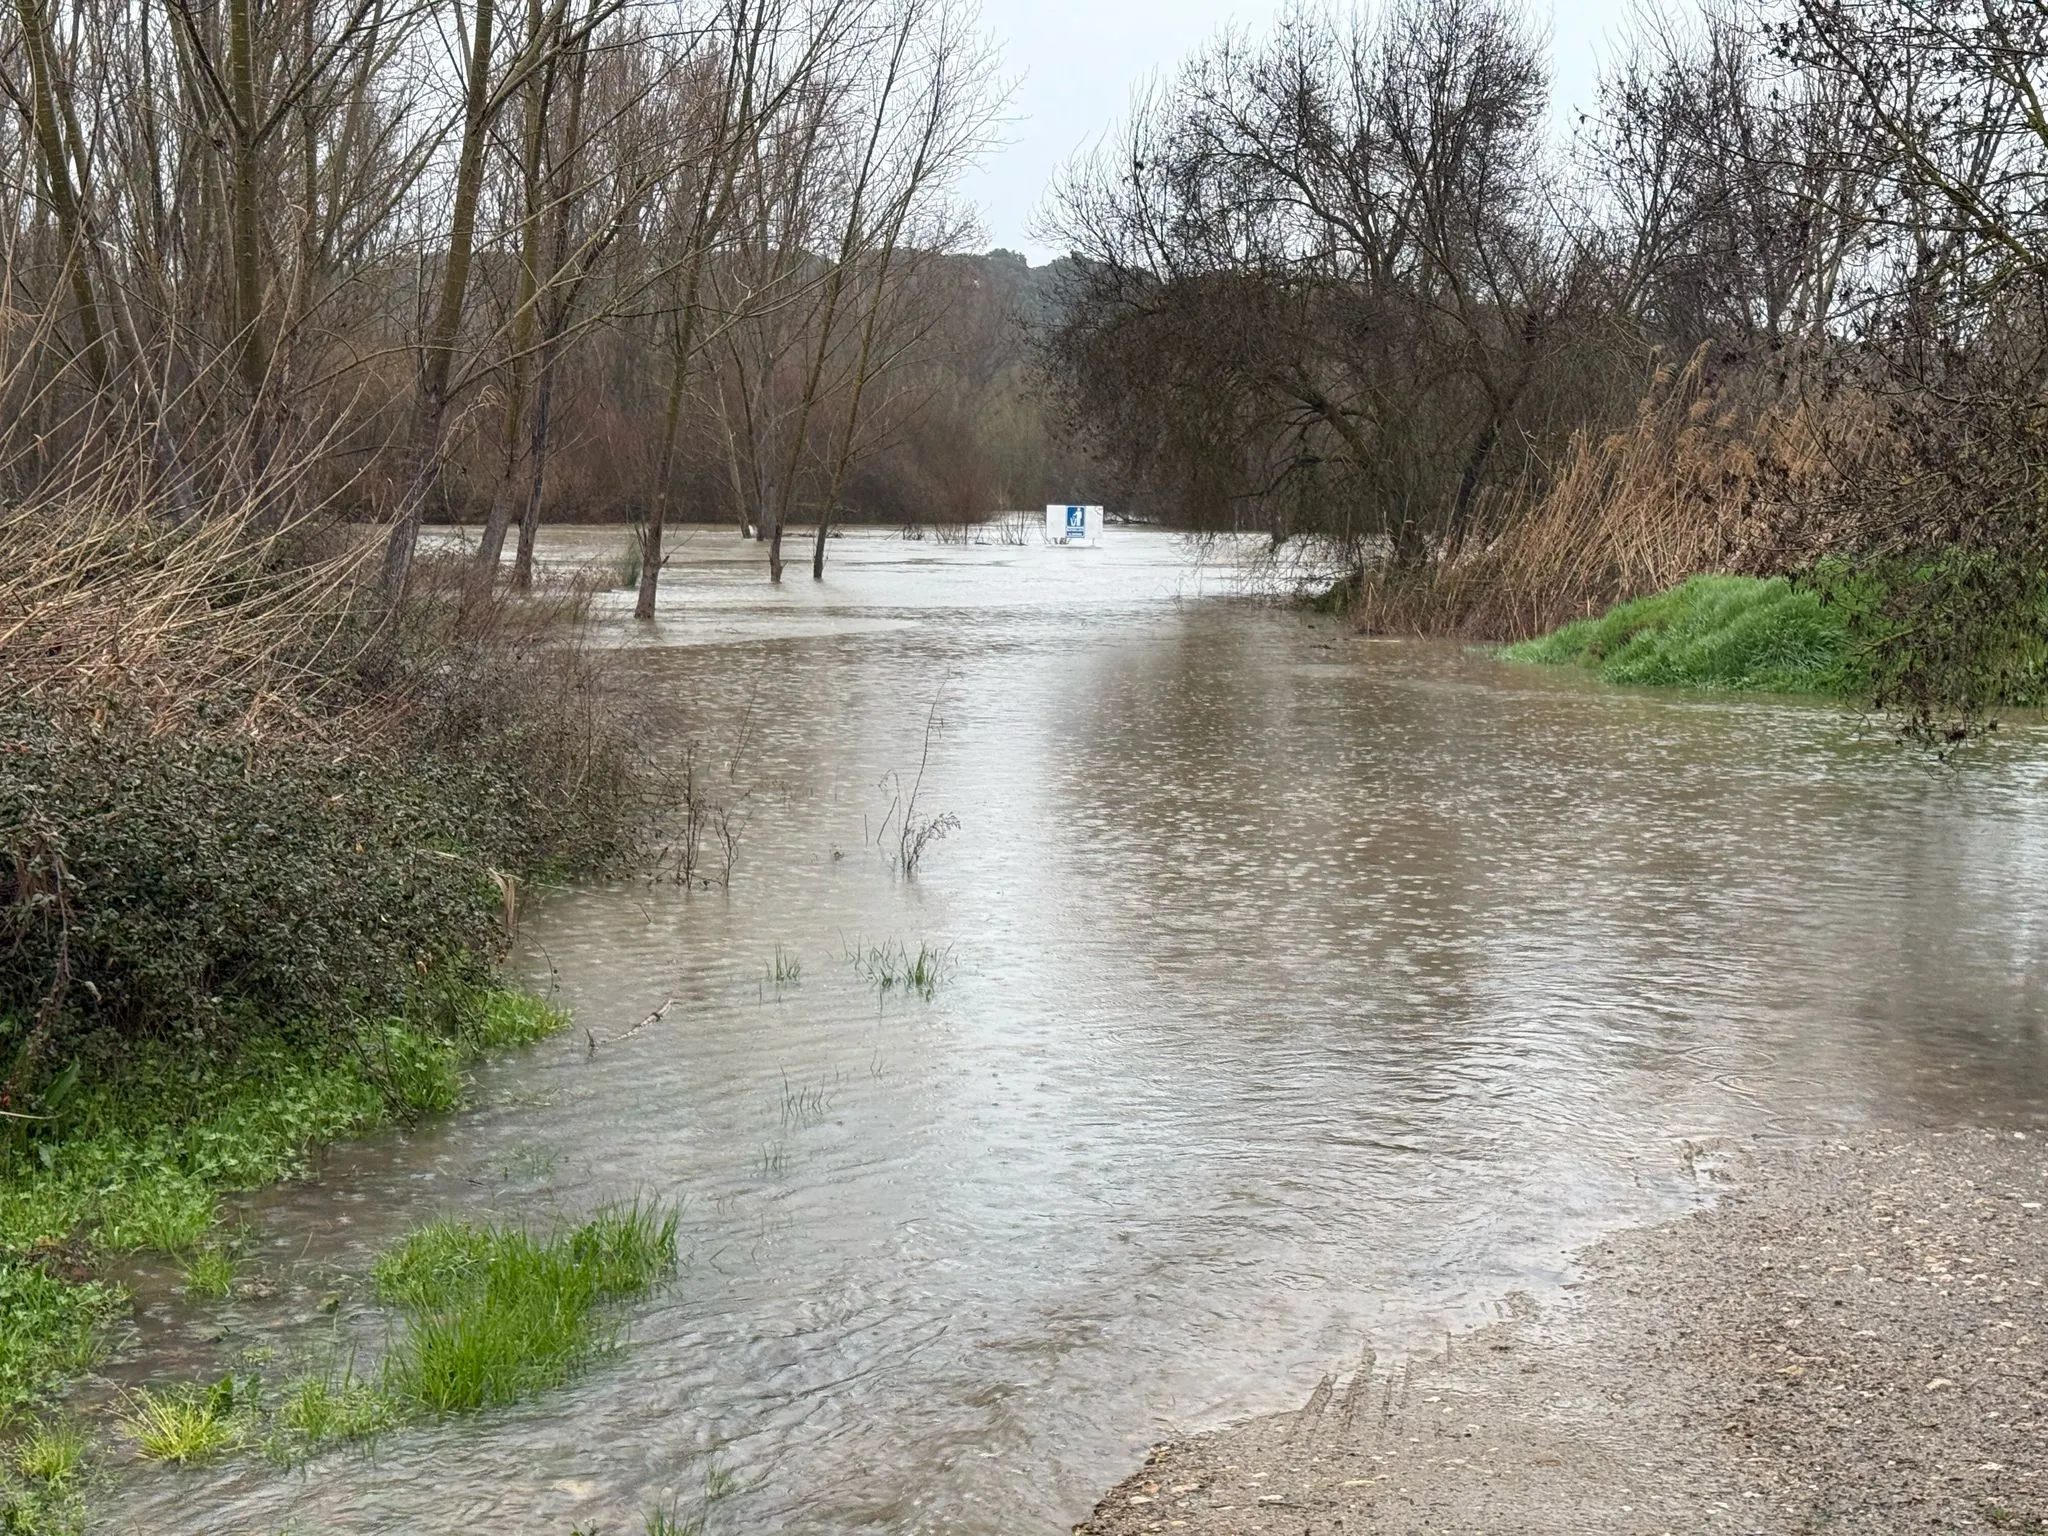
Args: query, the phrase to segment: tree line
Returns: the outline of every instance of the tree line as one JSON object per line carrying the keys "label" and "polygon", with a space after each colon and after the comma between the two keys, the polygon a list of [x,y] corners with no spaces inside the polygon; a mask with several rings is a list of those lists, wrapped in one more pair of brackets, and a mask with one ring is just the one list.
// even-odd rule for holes
{"label": "tree line", "polygon": [[1396,0],[1370,13],[1295,6],[1266,34],[1229,31],[1145,94],[1118,133],[1065,177],[1048,223],[1078,262],[1072,313],[1053,343],[1069,412],[1115,464],[1129,497],[1181,508],[1204,526],[1264,531],[1275,549],[1312,549],[1389,623],[1525,634],[1702,569],[1805,571],[1832,560],[1883,571],[1895,630],[1950,634],[1957,665],[1983,664],[1986,624],[2036,630],[2047,529],[2041,487],[2048,253],[2048,9],[2034,0],[1722,0],[1637,23],[1566,142],[1553,130],[1545,42],[1529,14],[1501,0]]}
{"label": "tree line", "polygon": [[682,513],[728,517],[760,536],[779,580],[787,528],[810,524],[814,570],[850,490],[914,437],[921,414],[960,367],[961,276],[951,255],[969,225],[953,184],[986,143],[1002,100],[992,49],[963,0],[13,0],[0,38],[0,475],[0,494],[19,505],[112,472],[173,523],[232,506],[270,526],[318,513],[388,524],[379,582],[388,598],[405,588],[424,521],[451,512],[479,525],[475,572],[488,584],[511,548],[513,584],[530,584],[538,521],[580,493],[635,516],[642,544],[639,611],[651,615],[666,523]]}

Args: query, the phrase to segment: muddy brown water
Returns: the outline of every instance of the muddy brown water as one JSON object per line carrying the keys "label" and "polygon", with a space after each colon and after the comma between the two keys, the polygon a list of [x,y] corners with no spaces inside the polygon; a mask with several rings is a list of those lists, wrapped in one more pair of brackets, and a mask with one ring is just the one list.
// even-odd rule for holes
{"label": "muddy brown water", "polygon": [[[1833,707],[1622,691],[1437,644],[1360,639],[1336,624],[1235,599],[1230,572],[1169,535],[1114,529],[1100,551],[836,540],[828,582],[769,589],[751,546],[699,531],[664,578],[665,620],[642,634],[612,598],[604,617],[668,742],[694,741],[699,774],[745,821],[729,889],[619,883],[542,897],[525,918],[519,973],[575,1011],[575,1031],[480,1073],[476,1108],[425,1130],[335,1151],[314,1180],[245,1201],[257,1295],[200,1307],[143,1272],[137,1333],[107,1374],[116,1383],[269,1372],[326,1348],[374,1358],[382,1325],[358,1279],[379,1247],[445,1212],[545,1223],[636,1194],[680,1203],[685,1264],[673,1284],[623,1310],[618,1348],[571,1385],[518,1408],[411,1430],[289,1470],[247,1457],[184,1472],[121,1465],[100,1515],[117,1532],[637,1532],[663,1504],[714,1532],[1050,1533],[1065,1528],[1158,1437],[1292,1404],[1370,1343],[1385,1358],[1487,1315],[1510,1290],[1555,1287],[1586,1240],[1702,1199],[1681,1142],[1866,1126],[2048,1122],[2048,731],[2024,725],[1961,776],[1927,769]],[[959,819],[907,881],[876,846],[896,778],[914,775],[939,700],[918,809]],[[847,962],[850,950],[896,944],[948,956],[934,995],[884,994]],[[610,535],[558,535],[554,558],[601,553]],[[585,1035],[617,1036],[671,997],[662,1021],[592,1053]]]}

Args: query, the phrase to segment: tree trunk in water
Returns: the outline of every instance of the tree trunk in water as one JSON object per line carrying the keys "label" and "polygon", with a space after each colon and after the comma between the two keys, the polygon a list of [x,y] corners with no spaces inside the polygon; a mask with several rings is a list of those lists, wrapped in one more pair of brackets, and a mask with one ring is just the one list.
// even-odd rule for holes
{"label": "tree trunk in water", "polygon": [[658,581],[663,557],[662,548],[666,507],[662,506],[641,528],[640,568],[635,606],[635,620],[652,621],[656,615]]}
{"label": "tree trunk in water", "polygon": [[829,514],[822,510],[819,515],[814,541],[812,572],[814,580],[822,580],[829,525]]}
{"label": "tree trunk in water", "polygon": [[782,576],[782,542],[784,529],[781,517],[776,515],[769,536],[769,554],[771,583],[779,584]]}
{"label": "tree trunk in water", "polygon": [[503,545],[511,524],[512,509],[517,493],[518,450],[508,434],[505,444],[501,474],[492,499],[474,562],[475,585],[479,596],[487,595],[494,584],[502,558]]}
{"label": "tree trunk in water", "polygon": [[522,204],[518,257],[519,267],[511,341],[512,356],[501,430],[503,464],[475,561],[476,583],[486,597],[494,587],[517,493],[519,458],[518,435],[525,415],[529,360],[536,336],[539,281],[537,268],[542,212],[541,178],[546,123],[545,108],[551,70],[540,68],[541,51],[547,44],[548,18],[540,0],[529,0],[524,64],[533,72],[525,87],[519,169]]}
{"label": "tree trunk in water", "polygon": [[674,452],[688,363],[694,311],[689,309],[676,341],[665,411],[655,499],[651,514],[642,531],[641,566],[635,612],[636,619],[648,621],[655,619],[657,590],[662,557],[662,543],[670,495]]}
{"label": "tree trunk in water", "polygon": [[387,542],[379,586],[386,601],[395,604],[403,593],[416,547],[425,504],[431,496],[437,479],[440,431],[445,409],[440,399],[430,396],[424,403],[406,456],[400,501]]}
{"label": "tree trunk in water", "polygon": [[530,453],[531,471],[527,501],[522,515],[513,578],[514,590],[523,594],[531,589],[535,548],[542,504],[550,441],[551,405],[558,344],[550,341],[543,350],[538,387],[534,407]]}

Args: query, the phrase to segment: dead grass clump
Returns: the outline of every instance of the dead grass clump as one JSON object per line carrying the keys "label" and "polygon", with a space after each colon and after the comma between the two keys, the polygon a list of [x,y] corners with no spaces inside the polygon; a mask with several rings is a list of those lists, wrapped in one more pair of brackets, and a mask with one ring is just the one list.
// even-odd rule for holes
{"label": "dead grass clump", "polygon": [[1543,491],[1494,519],[1502,531],[1486,543],[1450,551],[1422,570],[1374,570],[1362,584],[1356,615],[1369,630],[1447,632],[1492,639],[1523,639],[1605,611],[1620,601],[1671,588],[1700,573],[1771,574],[1826,551],[1792,546],[1815,541],[1814,526],[1798,512],[1838,479],[1844,458],[1866,450],[1868,436],[1849,405],[1836,405],[1827,415],[1811,404],[1751,406],[1724,399],[1707,385],[1697,353],[1683,369],[1660,373],[1628,427],[1601,436],[1579,431]]}
{"label": "dead grass clump", "polygon": [[176,508],[148,445],[138,442],[43,484],[0,516],[0,694],[50,715],[123,713],[156,729],[203,728],[262,736],[303,733],[346,701],[335,696],[365,630],[357,618],[365,546],[349,544],[308,559],[298,546],[306,518],[280,518],[274,508],[295,490],[289,472],[260,495],[224,486],[199,504]]}

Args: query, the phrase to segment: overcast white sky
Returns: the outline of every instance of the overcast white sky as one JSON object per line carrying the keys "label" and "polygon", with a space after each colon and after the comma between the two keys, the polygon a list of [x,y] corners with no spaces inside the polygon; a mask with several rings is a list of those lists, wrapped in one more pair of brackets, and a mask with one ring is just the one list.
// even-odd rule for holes
{"label": "overcast white sky", "polygon": [[[1019,81],[1011,109],[1008,147],[992,153],[961,189],[980,208],[989,245],[1024,251],[1036,263],[1061,254],[1027,237],[1029,223],[1057,170],[1079,149],[1093,142],[1127,111],[1133,88],[1155,72],[1167,70],[1232,20],[1263,29],[1282,7],[1282,0],[982,0],[984,24],[1002,47],[1005,73]],[[1573,108],[1590,106],[1599,52],[1629,14],[1629,0],[1530,0],[1532,13],[1549,25],[1554,41],[1554,111],[1561,128]]]}

